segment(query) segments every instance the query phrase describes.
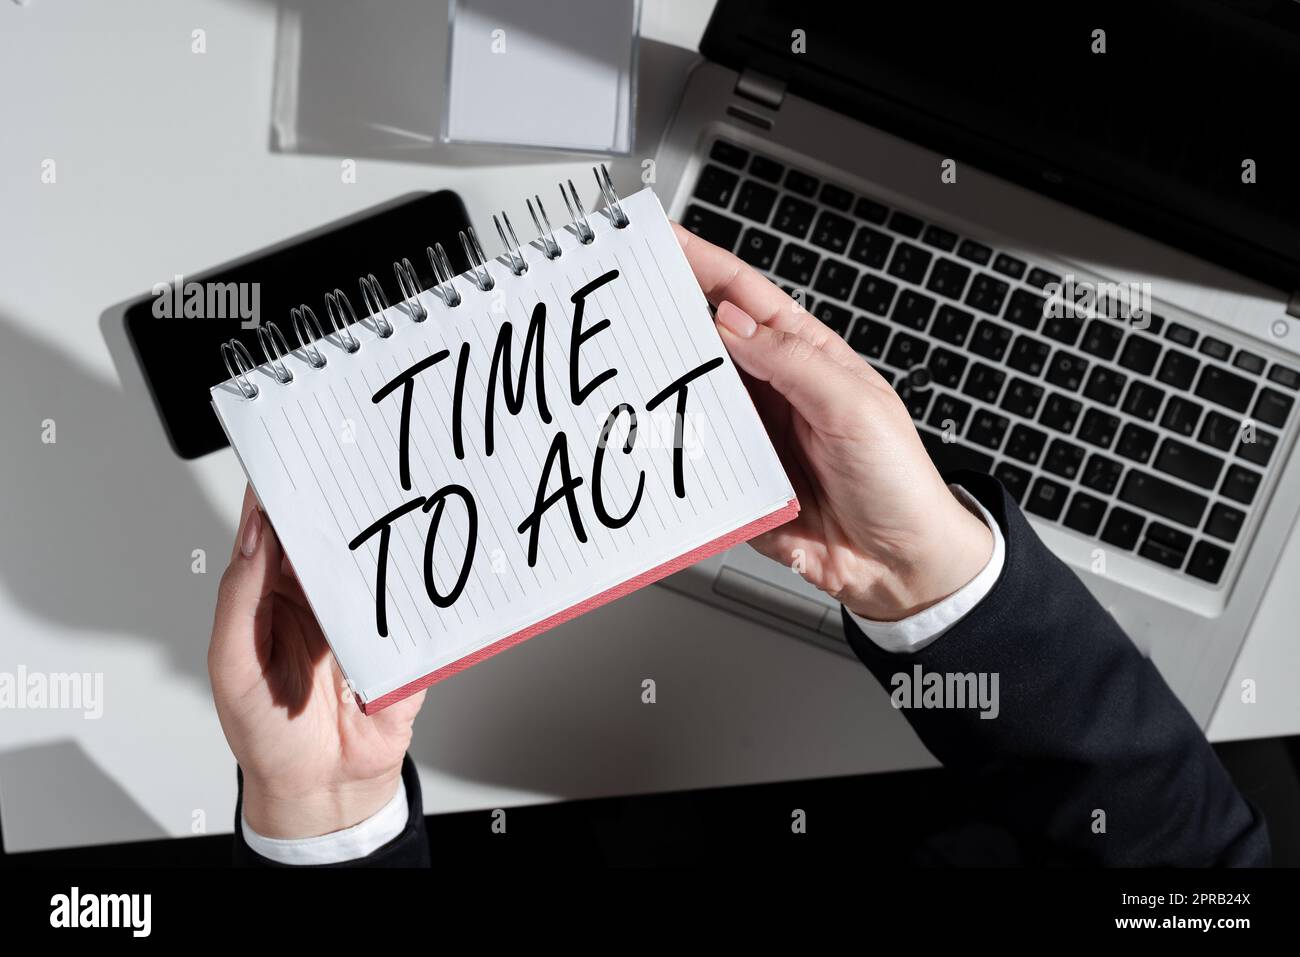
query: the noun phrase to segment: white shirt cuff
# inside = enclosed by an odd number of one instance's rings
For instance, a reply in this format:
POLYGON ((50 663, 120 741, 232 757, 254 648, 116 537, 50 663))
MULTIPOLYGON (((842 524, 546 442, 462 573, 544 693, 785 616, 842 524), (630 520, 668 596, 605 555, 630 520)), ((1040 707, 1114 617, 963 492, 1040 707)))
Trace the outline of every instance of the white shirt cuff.
POLYGON ((910 653, 918 651, 934 642, 970 612, 989 592, 1000 576, 1005 559, 1005 541, 999 528, 989 511, 961 486, 954 484, 949 486, 957 499, 990 528, 993 538, 993 552, 985 567, 967 584, 935 605, 899 621, 885 622, 866 619, 849 612, 849 616, 872 642, 888 653, 910 653))
POLYGON ((244 840, 259 855, 281 864, 302 866, 340 863, 365 857, 400 834, 408 822, 409 808, 404 780, 399 779, 396 794, 386 805, 369 818, 349 828, 320 836, 300 839, 277 839, 265 837, 252 830, 240 812, 244 840))

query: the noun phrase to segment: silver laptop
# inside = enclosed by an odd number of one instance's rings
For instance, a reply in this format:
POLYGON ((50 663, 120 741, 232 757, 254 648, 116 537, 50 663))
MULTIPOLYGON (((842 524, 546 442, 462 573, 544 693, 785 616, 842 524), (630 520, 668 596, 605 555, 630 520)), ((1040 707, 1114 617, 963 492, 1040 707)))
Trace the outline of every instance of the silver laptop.
MULTIPOLYGON (((896 6, 723 1, 716 8, 677 114, 657 153, 656 186, 674 219, 753 264, 839 333, 896 386, 939 468, 971 467, 998 476, 1051 549, 1074 568, 1205 727, 1292 527, 1300 501, 1295 445, 1300 387, 1300 195, 1295 126, 1274 109, 1268 91, 1300 89, 1300 5, 1199 0, 1116 6, 1102 17, 1095 4, 957 5, 919 0, 896 6)), ((849 657, 837 606, 793 573, 744 546, 668 579, 667 586, 849 657)))

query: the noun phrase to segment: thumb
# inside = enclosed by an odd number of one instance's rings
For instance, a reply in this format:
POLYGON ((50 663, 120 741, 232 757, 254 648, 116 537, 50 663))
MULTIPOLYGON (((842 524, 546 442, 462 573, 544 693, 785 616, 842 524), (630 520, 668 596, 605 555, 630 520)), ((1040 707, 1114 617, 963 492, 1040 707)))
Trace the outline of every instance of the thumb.
POLYGON ((230 563, 220 582, 209 656, 209 666, 212 676, 261 673, 260 651, 267 650, 271 635, 271 599, 281 573, 281 551, 278 539, 250 491, 245 498, 243 516, 230 563))
POLYGON ((832 434, 842 432, 861 403, 861 396, 868 384, 868 367, 864 363, 861 373, 838 362, 812 343, 793 332, 774 329, 755 321, 749 314, 728 301, 718 305, 716 320, 726 348, 739 367, 754 378, 769 383, 816 430, 832 434))

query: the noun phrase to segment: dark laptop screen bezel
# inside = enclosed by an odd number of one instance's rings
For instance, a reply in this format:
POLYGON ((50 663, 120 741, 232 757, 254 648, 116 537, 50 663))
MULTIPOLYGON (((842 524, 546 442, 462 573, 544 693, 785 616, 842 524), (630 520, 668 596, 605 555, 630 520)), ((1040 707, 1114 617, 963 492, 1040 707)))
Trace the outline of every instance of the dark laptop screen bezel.
MULTIPOLYGON (((788 91, 1183 249, 1288 292, 1300 288, 1300 122, 1295 114, 1295 92, 1300 91, 1300 4, 1294 0, 1168 0, 963 4, 908 0, 901 6, 809 0, 719 0, 700 46, 707 58, 738 71, 748 68, 784 81, 788 91), (1160 58, 1172 52, 1126 49, 1126 39, 1163 35, 1166 16, 1178 49, 1212 43, 1213 53, 1195 64, 1194 81, 1206 70, 1222 70, 1230 82, 1253 71, 1288 78, 1288 88, 1269 89, 1223 114, 1228 121, 1248 124, 1226 144, 1206 129, 1204 145, 1219 152, 1206 160, 1224 180, 1215 187, 1226 191, 1240 175, 1238 153, 1256 160, 1259 180, 1248 187, 1255 209, 1232 208, 1234 194, 1209 196, 1174 180, 1163 193, 1142 177, 1161 175, 1158 165, 1129 166, 1128 173, 1062 149, 1042 148, 1042 125, 1027 115, 1018 130, 1003 112, 997 122, 983 122, 1005 107, 975 83, 960 84, 959 97, 975 89, 985 99, 953 116, 947 93, 929 82, 926 49, 960 29, 964 40, 945 49, 969 52, 971 66, 1008 76, 1016 71, 990 67, 990 56, 1003 66, 1017 49, 1026 61, 1025 83, 1097 88, 1078 79, 1099 63, 1090 49, 1091 25, 1105 25, 1110 46, 1104 68, 1124 71, 1159 103, 1158 84, 1171 78, 1160 58), (807 51, 793 52, 791 33, 806 30, 807 51), (889 45, 877 62, 866 36, 889 45), (838 48, 831 56, 818 55, 828 41, 838 48), (916 55, 900 68, 900 48, 916 55), (1280 56, 1294 47, 1295 59, 1280 56)), ((1091 106, 1099 114, 1124 100, 1122 83, 1112 81, 1108 100, 1091 106)), ((1141 159, 1112 150, 1116 164, 1141 164, 1141 159)), ((1165 111, 1146 109, 1158 133, 1165 111)))

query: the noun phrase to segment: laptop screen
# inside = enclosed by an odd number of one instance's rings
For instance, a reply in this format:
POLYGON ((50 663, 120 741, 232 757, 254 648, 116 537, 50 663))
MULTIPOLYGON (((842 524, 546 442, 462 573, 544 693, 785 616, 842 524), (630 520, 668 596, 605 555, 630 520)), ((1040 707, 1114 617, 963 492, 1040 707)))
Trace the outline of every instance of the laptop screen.
POLYGON ((1289 291, 1300 287, 1300 2, 1293 0, 1044 0, 1036 3, 909 0, 886 4, 822 0, 719 0, 701 47, 707 57, 738 70, 747 67, 784 79, 792 92, 1176 245, 1289 291))

